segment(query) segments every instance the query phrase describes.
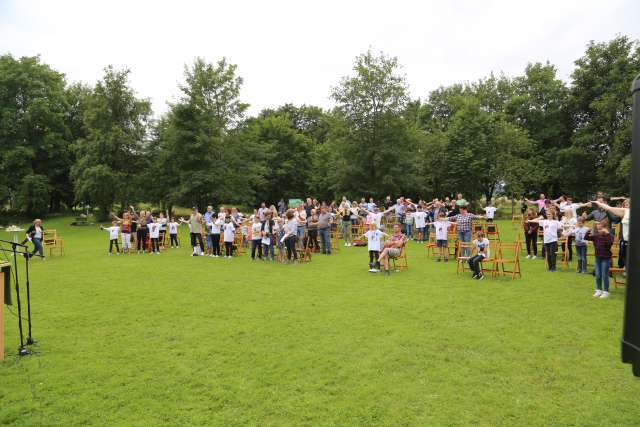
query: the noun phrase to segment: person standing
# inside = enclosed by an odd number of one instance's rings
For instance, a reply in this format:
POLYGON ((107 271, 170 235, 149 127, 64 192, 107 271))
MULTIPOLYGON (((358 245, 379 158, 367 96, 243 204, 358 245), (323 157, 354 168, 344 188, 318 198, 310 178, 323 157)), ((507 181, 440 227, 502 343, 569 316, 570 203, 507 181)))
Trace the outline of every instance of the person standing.
MULTIPOLYGON (((458 205, 459 213, 450 217, 449 220, 457 223, 457 232, 459 241, 467 243, 471 241, 472 231, 472 224, 474 219, 480 219, 484 216, 473 214, 468 212, 466 204, 462 204, 458 205)), ((465 256, 469 256, 468 249, 469 248, 465 248, 462 255, 465 256)))
POLYGON ((612 257, 611 248, 613 244, 613 237, 608 228, 607 224, 604 221, 595 223, 593 230, 589 230, 584 239, 593 241, 595 252, 595 273, 596 289, 592 297, 605 299, 609 297, 609 271, 612 257))
POLYGON ((327 208, 324 204, 320 209, 320 213, 318 216, 318 231, 320 236, 321 242, 321 250, 322 254, 331 255, 331 234, 330 236, 331 228, 332 218, 331 214, 327 210, 327 208))
POLYGON ((543 240, 548 271, 551 272, 556 272, 556 263, 558 244, 558 232, 563 228, 563 224, 555 218, 555 211, 549 209, 546 213, 546 219, 542 219, 542 217, 532 220, 528 220, 529 223, 537 223, 543 227, 543 240))
POLYGON ((202 227, 203 217, 198 211, 197 207, 192 207, 192 212, 188 221, 180 220, 188 224, 189 224, 190 230, 191 246, 193 247, 193 251, 192 256, 205 255, 204 247, 204 243, 202 237, 202 227))
POLYGON ((532 208, 528 208, 526 213, 525 220, 523 224, 527 253, 527 259, 536 259, 537 255, 537 243, 539 224, 536 222, 531 222, 527 221, 536 219, 536 214, 532 208))

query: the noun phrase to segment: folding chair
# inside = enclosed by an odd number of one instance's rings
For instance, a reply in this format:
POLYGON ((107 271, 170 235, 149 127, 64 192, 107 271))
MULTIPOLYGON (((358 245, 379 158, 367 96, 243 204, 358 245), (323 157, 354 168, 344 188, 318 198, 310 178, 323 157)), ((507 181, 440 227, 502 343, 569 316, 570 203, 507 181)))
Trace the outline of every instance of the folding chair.
POLYGON ((524 218, 522 214, 514 214, 512 217, 512 226, 514 226, 514 228, 519 225, 520 225, 524 222, 524 218))
POLYGON ((434 233, 431 233, 429 237, 429 241, 425 244, 426 252, 426 256, 429 257, 437 256, 437 244, 436 240, 435 235, 434 233))
POLYGON ((558 251, 560 251, 563 247, 561 258, 560 256, 560 261, 562 265, 566 268, 569 268, 569 260, 568 241, 567 237, 562 237, 558 238, 557 247, 558 245, 558 251))
POLYGON ((507 243, 497 242, 496 247, 496 254, 493 260, 495 268, 492 276, 499 275, 511 275, 512 279, 515 279, 516 275, 521 278, 520 259, 520 242, 516 241, 515 243, 507 243), (509 265, 512 265, 511 270, 504 268, 509 265))
POLYGON ((485 223, 479 222, 474 222, 473 225, 473 232, 474 236, 477 232, 484 232, 485 230, 485 223))
POLYGON ((487 223, 486 226, 486 231, 487 239, 489 240, 493 240, 500 241, 500 237, 499 230, 497 224, 493 223, 487 223))
POLYGON ((615 288, 626 285, 626 278, 624 275, 626 269, 618 267, 612 267, 617 264, 619 257, 619 246, 614 245, 611 249, 612 253, 611 264, 609 271, 610 275, 613 280, 615 288))
POLYGON ((470 258, 473 251, 474 245, 470 242, 464 242, 458 241, 457 244, 456 254, 457 252, 456 260, 457 264, 456 269, 456 274, 465 273, 468 269, 469 271, 468 262, 470 258), (467 249, 468 255, 463 255, 465 249, 467 249))
POLYGON ((397 272, 399 272, 408 269, 408 266, 406 252, 406 239, 405 242, 401 248, 400 247, 400 251, 401 251, 399 256, 395 258, 390 258, 392 262, 393 266, 393 269, 397 272))
POLYGON ((42 244, 44 250, 49 249, 49 255, 52 256, 55 249, 58 251, 59 255, 64 255, 63 239, 57 235, 57 229, 48 229, 43 232, 42 244))

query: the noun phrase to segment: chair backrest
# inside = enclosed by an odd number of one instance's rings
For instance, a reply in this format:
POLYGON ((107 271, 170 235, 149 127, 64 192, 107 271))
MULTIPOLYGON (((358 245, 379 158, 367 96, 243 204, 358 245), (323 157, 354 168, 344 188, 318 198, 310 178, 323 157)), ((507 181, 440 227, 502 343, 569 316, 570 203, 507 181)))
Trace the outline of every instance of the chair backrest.
POLYGON ((475 245, 471 242, 466 242, 458 241, 457 244, 457 253, 459 258, 463 252, 463 249, 469 249, 468 253, 470 257, 473 252, 475 245))
POLYGON ((47 229, 43 231, 43 239, 55 239, 57 236, 57 230, 55 229, 47 229))
POLYGON ((478 222, 474 222, 473 225, 473 230, 474 234, 478 232, 484 232, 485 224, 483 223, 478 222))

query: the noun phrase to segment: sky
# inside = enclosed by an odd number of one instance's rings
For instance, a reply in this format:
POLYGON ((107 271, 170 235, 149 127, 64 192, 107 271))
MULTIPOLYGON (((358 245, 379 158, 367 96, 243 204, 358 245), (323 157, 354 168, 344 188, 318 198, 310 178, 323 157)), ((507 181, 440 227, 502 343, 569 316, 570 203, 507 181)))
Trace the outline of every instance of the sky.
POLYGON ((432 90, 455 83, 478 80, 494 72, 514 76, 522 73, 527 63, 549 61, 557 67, 559 78, 568 81, 576 59, 582 55, 589 41, 607 41, 621 34, 640 40, 640 0, 575 1, 571 0, 503 1, 377 1, 303 1, 135 1, 0 0, 0 54, 9 53, 16 57, 40 55, 42 61, 66 75, 67 80, 93 84, 102 76, 105 65, 131 69, 130 83, 139 97, 150 99, 156 116, 167 110, 167 104, 179 95, 178 85, 184 81, 184 66, 199 56, 212 63, 223 57, 238 66, 237 72, 244 80, 240 99, 250 104, 249 115, 287 103, 332 107, 331 88, 339 84, 341 78, 351 74, 355 58, 369 49, 397 57, 413 98, 426 98, 432 90))

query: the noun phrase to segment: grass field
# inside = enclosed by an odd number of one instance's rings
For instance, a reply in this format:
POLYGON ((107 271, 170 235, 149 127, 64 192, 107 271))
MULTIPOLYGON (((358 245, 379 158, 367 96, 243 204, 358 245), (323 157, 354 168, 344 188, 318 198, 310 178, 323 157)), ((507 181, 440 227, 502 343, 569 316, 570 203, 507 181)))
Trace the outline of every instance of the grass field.
MULTIPOLYGON (((7 360, 0 364, 0 424, 19 425, 182 425, 186 424, 245 425, 370 425, 638 425, 640 421, 640 381, 632 377, 630 366, 621 364, 619 354, 624 290, 613 290, 610 300, 592 300, 593 277, 566 271, 546 273, 542 260, 523 260, 523 279, 512 282, 508 279, 476 281, 455 274, 455 263, 442 264, 426 259, 422 245, 409 243, 409 270, 386 277, 368 273, 366 248, 344 248, 330 257, 316 256, 311 263, 298 265, 252 263, 248 256, 231 260, 189 256, 188 248, 170 250, 160 255, 106 256, 109 235, 94 228, 71 228, 69 218, 45 222, 45 227, 58 229, 65 239, 66 255, 32 263, 33 336, 39 341, 34 355, 17 360, 17 319, 5 310, 7 360)), ((510 223, 503 222, 501 233, 515 235, 510 223)))

